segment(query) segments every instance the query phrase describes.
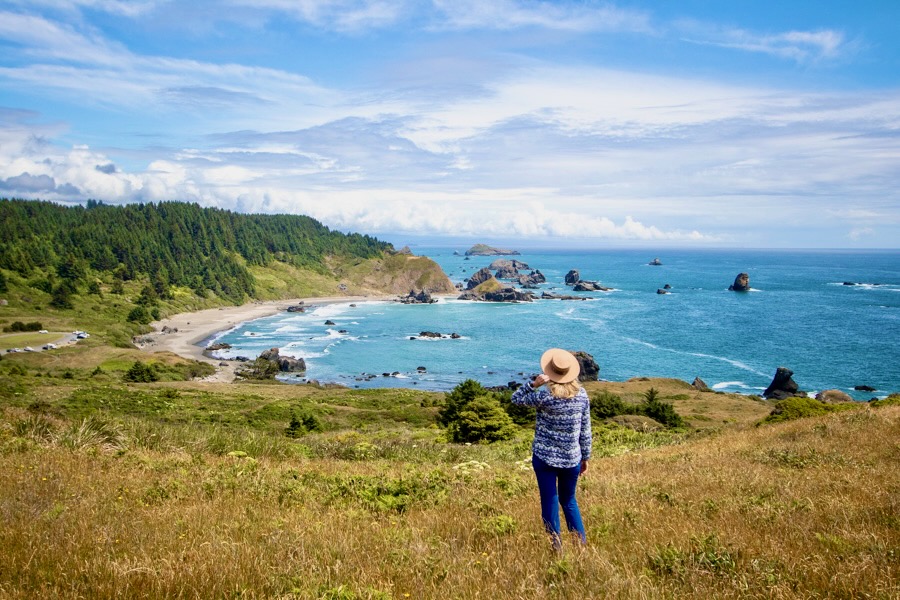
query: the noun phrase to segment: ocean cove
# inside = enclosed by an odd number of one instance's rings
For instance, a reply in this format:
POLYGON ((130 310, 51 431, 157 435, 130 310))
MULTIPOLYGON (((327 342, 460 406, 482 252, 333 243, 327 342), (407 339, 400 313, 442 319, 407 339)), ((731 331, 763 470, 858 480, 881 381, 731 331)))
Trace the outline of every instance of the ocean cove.
MULTIPOLYGON (((600 365, 602 379, 623 380, 633 377, 670 377, 690 381, 698 375, 716 390, 761 394, 780 365, 792 369, 802 390, 813 392, 836 387, 862 400, 900 390, 900 352, 896 343, 900 327, 900 252, 750 250, 650 250, 556 251, 519 249, 517 259, 542 272, 548 280, 533 291, 582 296, 585 300, 537 300, 527 303, 485 303, 443 298, 436 304, 413 305, 376 301, 314 306, 303 313, 285 313, 241 324, 213 339, 233 345, 220 357, 253 356, 276 346, 282 354, 306 359, 309 379, 361 387, 413 387, 444 391, 472 377, 487 385, 500 385, 532 375, 542 348, 556 346, 589 352, 600 365), (569 270, 578 269, 582 279, 601 282, 608 292, 575 292, 562 281, 569 270), (749 273, 751 292, 727 291, 737 273, 749 273), (875 393, 853 390, 859 384, 875 387, 875 393), (419 336, 424 331, 446 334, 440 338, 419 336), (669 294, 655 293, 668 284, 669 294), (657 256, 662 264, 648 265, 657 256)), ((453 281, 461 282, 497 257, 462 256, 463 248, 415 247, 414 253, 434 258, 453 281)))

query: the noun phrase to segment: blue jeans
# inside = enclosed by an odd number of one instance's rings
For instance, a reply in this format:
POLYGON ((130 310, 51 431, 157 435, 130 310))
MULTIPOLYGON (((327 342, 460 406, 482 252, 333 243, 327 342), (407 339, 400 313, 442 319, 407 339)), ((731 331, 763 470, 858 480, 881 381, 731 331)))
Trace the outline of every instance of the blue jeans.
POLYGON ((542 518, 547 532, 551 534, 555 548, 560 546, 560 528, 559 507, 561 504, 568 530, 577 533, 583 544, 586 540, 586 535, 580 512, 575 495, 578 478, 580 474, 580 464, 570 468, 559 468, 548 465, 536 456, 532 456, 532 464, 535 472, 540 493, 542 518))

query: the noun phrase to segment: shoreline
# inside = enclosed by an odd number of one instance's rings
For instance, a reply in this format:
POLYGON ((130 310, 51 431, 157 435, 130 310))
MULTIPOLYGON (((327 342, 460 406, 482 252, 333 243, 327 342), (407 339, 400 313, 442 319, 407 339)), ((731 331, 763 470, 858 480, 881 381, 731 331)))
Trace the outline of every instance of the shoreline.
POLYGON ((136 337, 142 341, 134 344, 141 350, 150 353, 168 351, 184 358, 205 362, 214 366, 217 373, 197 381, 216 382, 232 382, 235 378, 234 370, 239 364, 206 356, 200 342, 242 323, 284 312, 288 307, 303 304, 307 307, 332 304, 377 301, 395 301, 400 295, 382 295, 378 296, 346 296, 312 297, 267 301, 255 301, 238 306, 228 306, 181 313, 150 323, 155 331, 136 337))

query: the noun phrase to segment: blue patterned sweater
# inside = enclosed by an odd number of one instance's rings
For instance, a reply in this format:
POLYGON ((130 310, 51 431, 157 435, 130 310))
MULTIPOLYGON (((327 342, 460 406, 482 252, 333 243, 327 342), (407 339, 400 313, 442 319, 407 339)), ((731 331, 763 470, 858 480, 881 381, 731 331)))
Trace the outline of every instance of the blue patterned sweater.
POLYGON ((571 468, 590 458, 592 441, 589 398, 582 387, 574 398, 566 399, 557 398, 544 388, 534 390, 529 381, 513 393, 511 399, 512 403, 536 407, 537 411, 535 434, 532 449, 533 454, 549 465, 558 468, 571 468))

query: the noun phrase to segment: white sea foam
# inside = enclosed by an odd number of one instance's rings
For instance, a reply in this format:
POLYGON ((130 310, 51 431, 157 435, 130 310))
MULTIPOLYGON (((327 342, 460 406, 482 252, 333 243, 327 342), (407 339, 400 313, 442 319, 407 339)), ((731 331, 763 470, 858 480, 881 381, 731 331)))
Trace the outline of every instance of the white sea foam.
POLYGON ((732 387, 747 387, 744 382, 738 381, 726 381, 724 382, 720 382, 715 384, 710 387, 713 389, 718 390, 727 388, 732 387))

